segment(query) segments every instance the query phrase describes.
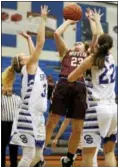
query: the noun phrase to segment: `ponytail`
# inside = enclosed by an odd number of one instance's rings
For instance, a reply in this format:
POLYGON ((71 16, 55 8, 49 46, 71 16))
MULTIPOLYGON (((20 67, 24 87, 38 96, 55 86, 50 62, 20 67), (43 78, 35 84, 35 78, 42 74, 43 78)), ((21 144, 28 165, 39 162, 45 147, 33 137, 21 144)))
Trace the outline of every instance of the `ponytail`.
POLYGON ((12 87, 15 80, 15 72, 13 67, 11 66, 10 66, 6 68, 4 72, 2 72, 2 85, 5 87, 12 87))
POLYGON ((94 60, 93 65, 97 66, 99 69, 103 68, 104 67, 106 58, 109 54, 109 49, 111 49, 113 44, 113 40, 112 37, 107 34, 104 34, 100 36, 98 40, 98 47, 96 53, 94 55, 94 60))
POLYGON ((22 68, 22 64, 21 66, 19 58, 20 57, 16 56, 12 59, 11 63, 13 68, 16 73, 20 73, 22 68))
POLYGON ((108 56, 109 46, 108 44, 103 44, 105 45, 101 45, 98 49, 94 56, 94 64, 96 67, 97 65, 99 69, 103 68, 105 63, 106 56, 108 56))

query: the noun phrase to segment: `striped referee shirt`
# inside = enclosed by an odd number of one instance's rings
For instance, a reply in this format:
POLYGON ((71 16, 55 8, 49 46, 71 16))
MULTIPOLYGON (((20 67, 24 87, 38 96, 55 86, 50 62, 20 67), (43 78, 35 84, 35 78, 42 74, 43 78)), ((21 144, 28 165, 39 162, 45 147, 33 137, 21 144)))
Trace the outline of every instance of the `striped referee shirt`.
POLYGON ((6 121, 10 122, 14 120, 15 114, 17 111, 17 110, 19 107, 21 103, 21 98, 18 96, 14 94, 10 95, 12 96, 7 96, 3 94, 2 93, 1 104, 1 119, 2 121, 6 121))

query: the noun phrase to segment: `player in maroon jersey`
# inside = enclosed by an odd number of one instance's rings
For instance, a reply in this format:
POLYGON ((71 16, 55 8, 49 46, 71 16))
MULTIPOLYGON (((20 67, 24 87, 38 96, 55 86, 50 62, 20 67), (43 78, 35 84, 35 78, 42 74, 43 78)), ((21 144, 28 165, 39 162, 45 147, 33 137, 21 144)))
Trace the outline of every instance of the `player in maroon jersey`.
MULTIPOLYGON (((86 44, 82 42, 76 42, 73 47, 72 49, 68 49, 64 41, 63 40, 62 35, 67 28, 72 24, 77 23, 74 21, 70 20, 66 20, 55 32, 54 37, 55 35, 56 46, 62 60, 60 78, 58 84, 57 83, 54 93, 53 91, 53 95, 51 107, 51 112, 49 115, 48 120, 46 126, 47 130, 46 131, 46 146, 49 142, 54 129, 58 122, 61 116, 67 116, 71 119, 72 125, 72 133, 70 137, 69 142, 67 157, 67 162, 62 162, 62 165, 66 165, 64 167, 68 166, 69 167, 72 165, 75 152, 76 152, 77 147, 80 140, 80 136, 83 125, 85 115, 86 107, 87 109, 86 100, 86 87, 85 87, 83 75, 76 82, 70 83, 67 80, 68 75, 85 59, 88 53, 89 46, 86 44)), ((91 18, 90 20, 89 18, 91 26, 93 35, 94 36, 93 41, 97 38, 95 30, 96 28, 94 22, 91 18)), ((99 16, 101 15, 97 13, 99 16)))

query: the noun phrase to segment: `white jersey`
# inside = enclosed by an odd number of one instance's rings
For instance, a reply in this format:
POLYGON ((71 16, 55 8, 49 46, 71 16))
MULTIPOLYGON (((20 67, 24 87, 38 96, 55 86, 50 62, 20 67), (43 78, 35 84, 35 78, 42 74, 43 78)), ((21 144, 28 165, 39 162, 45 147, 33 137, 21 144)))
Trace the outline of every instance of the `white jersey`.
POLYGON ((94 66, 92 67, 90 77, 85 79, 87 90, 87 99, 88 103, 91 103, 93 101, 99 101, 114 100, 115 98, 115 69, 114 60, 112 55, 108 56, 105 62, 105 65, 103 69, 98 69, 98 67, 94 66))
POLYGON ((11 143, 12 144, 14 144, 22 146, 35 147, 35 145, 39 146, 41 148, 44 143, 46 134, 45 133, 45 121, 43 113, 46 111, 47 107, 47 81, 46 76, 42 70, 38 67, 36 73, 33 75, 29 75, 26 70, 26 66, 24 66, 22 70, 22 87, 21 91, 22 95, 22 103, 19 109, 18 110, 17 115, 14 121, 12 131, 11 138, 12 136, 11 143))
POLYGON ((35 114, 41 112, 45 112, 47 109, 47 80, 46 76, 42 70, 38 67, 36 73, 37 74, 31 75, 27 74, 26 67, 27 66, 23 67, 22 72, 22 83, 21 94, 23 102, 23 106, 24 105, 26 106, 28 102, 28 110, 32 111, 30 112, 35 112, 35 114))
POLYGON ((89 76, 87 76, 86 81, 87 92, 88 110, 87 108, 84 124, 83 134, 84 138, 84 147, 92 147, 96 146, 99 147, 101 142, 101 136, 105 141, 107 136, 108 141, 109 140, 115 140, 115 138, 117 131, 117 106, 115 103, 115 69, 114 60, 112 56, 110 56, 112 55, 108 56, 105 62, 105 65, 103 69, 98 69, 97 67, 93 66, 92 68, 89 76))

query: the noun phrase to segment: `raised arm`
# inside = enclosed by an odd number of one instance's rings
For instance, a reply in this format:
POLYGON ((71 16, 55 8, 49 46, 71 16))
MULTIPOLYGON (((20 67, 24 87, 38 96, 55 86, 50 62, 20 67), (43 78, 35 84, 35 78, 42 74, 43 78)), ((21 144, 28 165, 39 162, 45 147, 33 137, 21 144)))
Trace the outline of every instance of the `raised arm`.
POLYGON ((89 20, 92 33, 92 40, 90 48, 90 53, 91 53, 95 52, 95 48, 97 44, 98 37, 103 33, 103 29, 100 20, 101 22, 101 18, 103 14, 100 14, 100 9, 97 13, 96 8, 93 12, 90 8, 88 8, 86 14, 86 15, 89 20))
POLYGON ((93 13, 93 12, 89 7, 88 9, 87 7, 86 12, 85 14, 89 21, 92 34, 92 36, 96 35, 97 33, 96 24, 94 20, 92 19, 93 13))
POLYGON ((104 15, 102 14, 101 13, 99 8, 98 13, 95 8, 94 11, 89 8, 87 8, 86 16, 89 20, 92 33, 92 35, 97 35, 95 34, 100 35, 104 33, 101 23, 101 17, 104 15))
POLYGON ((68 48, 65 43, 62 37, 63 33, 66 31, 69 26, 70 25, 76 23, 76 22, 71 20, 67 20, 55 31, 54 36, 56 42, 56 46, 59 53, 60 57, 64 57, 66 52, 68 51, 68 48))
POLYGON ((91 45, 91 53, 95 52, 96 48, 95 50, 98 41, 98 37, 102 34, 104 33, 101 22, 101 17, 104 15, 100 13, 100 10, 97 12, 95 9, 93 15, 93 20, 95 21, 96 27, 96 35, 94 36, 93 37, 91 45))
POLYGON ((89 8, 88 7, 85 14, 89 21, 92 34, 92 40, 91 44, 89 48, 89 52, 92 53, 94 52, 94 49, 96 45, 97 37, 97 29, 95 20, 91 17, 93 17, 93 13, 95 13, 89 8))
POLYGON ((45 31, 47 16, 49 11, 48 10, 48 6, 43 5, 45 6, 43 8, 41 5, 41 19, 40 26, 38 30, 37 38, 36 43, 36 47, 33 53, 33 54, 30 55, 30 58, 26 66, 27 66, 27 69, 28 73, 33 74, 35 73, 38 63, 39 58, 41 54, 41 52, 43 48, 45 41, 45 31))
POLYGON ((20 33, 17 33, 26 39, 28 44, 29 50, 30 55, 32 55, 35 49, 34 44, 32 40, 31 36, 24 32, 18 32, 20 33))
POLYGON ((102 15, 99 9, 98 13, 95 8, 93 18, 95 20, 96 26, 97 35, 99 35, 99 36, 104 33, 103 28, 101 22, 101 17, 103 16, 103 12, 102 15))

